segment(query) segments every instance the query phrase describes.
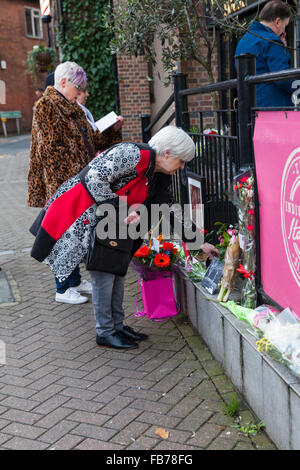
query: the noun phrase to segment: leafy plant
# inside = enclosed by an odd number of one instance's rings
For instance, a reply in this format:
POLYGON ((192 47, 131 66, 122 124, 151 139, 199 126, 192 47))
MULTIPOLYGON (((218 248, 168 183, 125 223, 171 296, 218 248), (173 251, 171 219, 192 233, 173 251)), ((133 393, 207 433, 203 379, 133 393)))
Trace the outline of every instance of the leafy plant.
POLYGON ((224 404, 224 413, 228 416, 233 416, 237 414, 239 409, 239 402, 238 398, 236 394, 232 394, 234 395, 231 395, 229 400, 228 402, 224 404))
POLYGON ((254 424, 251 422, 247 423, 244 425, 239 424, 231 426, 238 429, 238 431, 242 432, 246 438, 247 437, 250 435, 254 436, 258 434, 258 433, 265 425, 261 420, 258 424, 254 424))
POLYGON ((98 119, 112 110, 116 107, 114 92, 114 81, 113 58, 109 50, 109 44, 111 37, 111 33, 105 29, 103 18, 103 14, 106 8, 110 6, 110 0, 105 0, 101 1, 97 0, 66 0, 62 1, 63 9, 64 24, 59 26, 58 42, 62 52, 62 61, 70 60, 75 62, 83 68, 87 74, 89 86, 89 97, 86 105, 96 119, 98 119))
MULTIPOLYGON (((177 62, 192 60, 197 61, 205 71, 209 83, 215 83, 213 60, 214 51, 217 43, 216 26, 226 26, 227 34, 236 34, 238 29, 235 19, 234 26, 226 8, 229 0, 208 1, 200 2, 196 0, 124 0, 115 4, 113 15, 109 8, 105 16, 106 26, 112 33, 111 50, 119 54, 133 56, 143 55, 145 60, 155 65, 157 61, 157 50, 154 46, 154 37, 160 42, 161 59, 164 71, 168 75, 163 81, 168 86, 175 66, 177 62)), ((212 93, 214 108, 217 109, 218 99, 216 93, 212 93)))
POLYGON ((56 60, 56 54, 54 49, 44 46, 44 44, 39 44, 38 46, 34 46, 32 50, 28 52, 27 63, 28 71, 34 80, 37 80, 40 71, 45 71, 50 72, 53 70, 56 60), (42 66, 44 68, 41 70, 42 66))
POLYGON ((226 252, 226 250, 229 244, 233 233, 237 233, 236 229, 231 225, 227 225, 221 222, 216 222, 214 225, 217 227, 219 227, 217 231, 217 235, 219 240, 219 244, 216 245, 216 247, 219 251, 220 255, 220 259, 223 260, 226 252))

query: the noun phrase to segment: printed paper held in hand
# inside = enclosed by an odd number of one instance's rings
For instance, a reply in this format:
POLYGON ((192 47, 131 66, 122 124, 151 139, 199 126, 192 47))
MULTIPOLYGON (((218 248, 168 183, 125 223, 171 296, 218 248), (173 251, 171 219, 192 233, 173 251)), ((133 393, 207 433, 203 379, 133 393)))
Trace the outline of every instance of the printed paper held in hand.
POLYGON ((118 118, 115 112, 113 111, 111 112, 102 118, 95 122, 95 123, 97 127, 101 133, 105 131, 107 129, 115 124, 118 120, 118 118))

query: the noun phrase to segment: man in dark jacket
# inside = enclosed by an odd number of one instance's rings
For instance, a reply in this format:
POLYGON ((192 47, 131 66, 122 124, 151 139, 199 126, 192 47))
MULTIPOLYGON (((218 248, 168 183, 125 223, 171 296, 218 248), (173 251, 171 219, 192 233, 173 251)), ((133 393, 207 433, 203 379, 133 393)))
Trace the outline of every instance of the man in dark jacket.
MULTIPOLYGON (((286 42, 285 38, 286 34, 285 30, 289 22, 291 13, 290 6, 280 0, 272 0, 265 5, 260 14, 260 21, 254 21, 251 25, 248 31, 241 39, 238 44, 236 51, 236 56, 241 54, 250 53, 256 55, 256 73, 260 74, 279 71, 291 68, 291 58, 289 52, 286 47, 286 42)), ((291 87, 292 81, 281 81, 272 83, 257 85, 256 90, 257 106, 262 107, 274 107, 293 106, 291 96, 294 90, 291 87)))

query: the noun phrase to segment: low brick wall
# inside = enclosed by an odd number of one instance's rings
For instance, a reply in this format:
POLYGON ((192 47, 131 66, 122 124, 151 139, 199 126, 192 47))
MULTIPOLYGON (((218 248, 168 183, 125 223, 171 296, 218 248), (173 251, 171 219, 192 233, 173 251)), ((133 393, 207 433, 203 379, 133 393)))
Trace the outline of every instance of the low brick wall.
POLYGON ((215 302, 211 302, 207 299, 216 300, 216 296, 209 295, 200 283, 193 284, 183 273, 176 275, 177 291, 182 313, 188 317, 193 326, 207 345, 215 358, 222 366, 236 388, 243 396, 249 406, 257 417, 265 423, 267 433, 279 449, 286 450, 300 450, 300 380, 285 366, 260 353, 256 347, 256 340, 250 326, 236 318, 231 312, 215 302))

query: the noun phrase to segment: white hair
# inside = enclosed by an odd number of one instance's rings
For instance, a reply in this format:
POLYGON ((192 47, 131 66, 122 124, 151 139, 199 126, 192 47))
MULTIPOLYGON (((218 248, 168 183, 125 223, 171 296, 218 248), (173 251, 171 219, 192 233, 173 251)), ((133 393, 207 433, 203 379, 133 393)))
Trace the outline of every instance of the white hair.
POLYGON ((195 155, 195 145, 191 137, 182 129, 178 127, 172 126, 165 126, 153 136, 148 143, 159 154, 163 154, 167 151, 169 151, 172 157, 179 158, 184 161, 187 162, 193 159, 195 155))
POLYGON ((54 75, 54 87, 56 88, 60 87, 60 85, 62 78, 65 78, 70 81, 70 82, 83 88, 85 87, 87 82, 87 78, 85 73, 82 67, 80 67, 77 63, 69 61, 61 63, 56 67, 54 75))

